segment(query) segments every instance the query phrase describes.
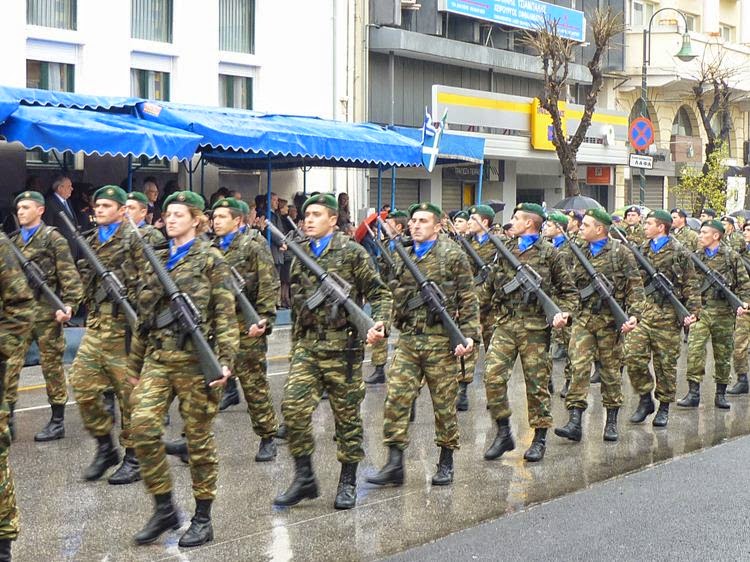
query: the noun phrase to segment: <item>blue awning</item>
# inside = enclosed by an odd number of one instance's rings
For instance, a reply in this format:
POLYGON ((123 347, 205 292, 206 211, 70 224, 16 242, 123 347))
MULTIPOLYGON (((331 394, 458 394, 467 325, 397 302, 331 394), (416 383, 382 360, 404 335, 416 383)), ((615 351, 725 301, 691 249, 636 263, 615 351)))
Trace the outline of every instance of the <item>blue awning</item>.
MULTIPOLYGON (((446 131, 441 135, 437 165, 452 164, 467 162, 482 163, 484 159, 485 138, 478 136, 472 136, 446 131)), ((399 126, 391 126, 390 129, 411 139, 421 142, 422 130, 423 129, 399 126)))
POLYGON ((0 100, 13 100, 20 104, 27 105, 75 108, 81 109, 106 110, 120 109, 125 110, 131 109, 144 99, 139 98, 119 96, 98 96, 66 92, 27 88, 21 88, 5 86, 0 86, 0 100))

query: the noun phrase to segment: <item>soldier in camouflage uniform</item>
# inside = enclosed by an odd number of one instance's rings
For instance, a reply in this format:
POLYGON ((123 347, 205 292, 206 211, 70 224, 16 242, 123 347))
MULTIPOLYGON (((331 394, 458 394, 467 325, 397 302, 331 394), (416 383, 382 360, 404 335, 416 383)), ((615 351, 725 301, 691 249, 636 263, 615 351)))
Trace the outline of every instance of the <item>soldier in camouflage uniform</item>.
POLYGON ((442 210, 431 203, 421 203, 410 206, 410 231, 414 244, 407 251, 424 275, 441 289, 446 298, 445 305, 451 317, 456 318, 459 328, 468 341, 466 347, 460 344, 453 349, 447 332, 439 319, 434 317, 420 300, 420 290, 404 263, 400 262, 392 287, 394 292, 393 311, 394 324, 400 332, 388 382, 384 414, 384 443, 389 449, 388 463, 375 475, 368 478, 369 482, 380 485, 393 484, 402 486, 404 478, 403 452, 408 446, 408 422, 411 406, 416 397, 424 377, 430 390, 435 418, 436 443, 440 448, 440 456, 436 473, 432 479, 432 485, 447 485, 453 482, 453 450, 460 447, 456 409, 458 386, 458 363, 455 358, 470 354, 479 335, 478 303, 468 259, 459 246, 446 235, 439 235, 442 210))
MULTIPOLYGON (((292 264, 291 281, 293 300, 292 356, 289 375, 284 391, 282 410, 287 427, 290 451, 295 460, 295 475, 291 486, 274 500, 276 506, 292 506, 303 500, 318 497, 318 488, 310 460, 314 449, 312 417, 324 390, 328 391, 330 405, 334 415, 336 439, 338 450, 337 458, 342 465, 334 507, 338 509, 352 509, 356 502, 356 472, 358 463, 365 457, 362 445, 363 434, 360 406, 365 390, 361 367, 364 356, 364 347, 344 308, 324 303, 311 310, 307 301, 318 291, 319 281, 297 259, 292 264)), ((301 245, 325 271, 336 274, 352 286, 352 298, 359 303, 365 298, 371 305, 374 325, 368 332, 367 343, 372 344, 385 337, 386 322, 390 319, 391 293, 376 271, 369 255, 364 248, 335 229, 338 217, 338 203, 332 194, 318 194, 307 199, 301 210, 305 218, 305 232, 311 239, 301 245)))
MULTIPOLYGON (((507 392, 507 385, 512 373, 516 358, 520 356, 525 382, 529 425, 535 431, 532 443, 524 455, 525 461, 534 462, 542 461, 546 448, 546 433, 552 422, 549 391, 550 367, 549 357, 550 329, 544 312, 536 300, 526 303, 521 287, 507 294, 504 288, 515 279, 517 271, 502 257, 493 268, 490 277, 479 293, 483 309, 488 302, 497 318, 485 364, 485 382, 489 409, 498 429, 493 443, 485 453, 484 459, 492 460, 515 448, 509 422, 511 413, 507 392)), ((559 330, 567 324, 571 313, 576 308, 577 294, 570 275, 570 263, 553 245, 539 235, 546 214, 540 205, 529 203, 517 204, 512 220, 514 237, 508 244, 509 249, 519 260, 532 268, 542 279, 542 289, 557 303, 561 310, 553 319, 553 327, 559 330)), ((480 219, 476 214, 472 214, 472 220, 480 219)))
POLYGON ((727 215, 726 215, 721 218, 721 222, 725 229, 725 233, 721 240, 725 244, 726 244, 736 252, 741 254, 745 252, 745 243, 743 235, 737 231, 737 218, 727 215))
POLYGON ((699 218, 702 224, 706 221, 716 219, 718 213, 714 209, 708 208, 702 208, 699 218))
MULTIPOLYGON (((734 369, 737 379, 736 383, 731 388, 727 390, 727 394, 748 394, 749 388, 747 375, 748 367, 748 350, 750 347, 750 314, 746 314, 736 319, 733 361, 734 369)), ((750 272, 750 259, 748 256, 748 250, 750 247, 750 223, 745 223, 742 232, 745 243, 744 251, 741 254, 742 261, 749 274, 750 272)))
POLYGON ((169 298, 149 265, 145 268, 144 287, 137 298, 141 335, 147 346, 143 368, 132 398, 134 406, 131 422, 133 437, 146 488, 155 498, 155 512, 143 529, 134 536, 137 544, 150 544, 167 530, 178 527, 180 523, 172 498, 172 484, 162 436, 164 417, 175 394, 178 400, 189 452, 189 462, 196 507, 190 526, 178 541, 181 547, 198 546, 212 540, 211 506, 217 490, 218 462, 212 429, 221 396, 221 388, 229 377, 239 343, 234 296, 228 285, 230 271, 220 252, 201 236, 208 228, 208 220, 203 213, 204 201, 200 195, 187 191, 178 191, 165 200, 164 220, 170 241, 168 250, 157 252, 158 258, 166 260, 165 268, 179 289, 191 299, 202 319, 201 330, 212 346, 224 376, 207 386, 195 348, 190 340, 181 347, 179 328, 170 308, 169 298))
MULTIPOLYGON (((268 348, 267 339, 271 332, 276 316, 276 299, 279 293, 280 282, 267 242, 257 230, 250 230, 246 235, 239 232, 240 221, 243 210, 239 200, 232 198, 222 198, 213 205, 214 246, 219 248, 228 264, 236 270, 245 281, 245 294, 262 320, 258 324, 248 325, 238 305, 237 318, 240 329, 240 351, 235 362, 234 376, 238 379, 243 390, 254 432, 261 438, 259 449, 255 457, 256 462, 272 461, 278 452, 273 438, 279 428, 272 402, 267 377, 266 353, 268 348)), ((237 385, 235 378, 231 378, 229 383, 237 396, 237 385)), ((239 396, 236 397, 228 403, 239 403, 239 396)), ((219 408, 225 403, 226 393, 219 408)))
POLYGON ((470 234, 470 228, 468 223, 469 219, 469 214, 464 211, 458 211, 453 217, 452 221, 455 229, 458 234, 466 236, 470 234))
POLYGON ((19 513, 16 503, 15 488, 8 462, 11 438, 8 426, 9 413, 4 396, 6 362, 24 338, 30 335, 34 318, 34 310, 33 295, 27 283, 26 278, 9 246, 10 242, 4 233, 0 232, 0 297, 0 560, 11 560, 11 542, 17 538, 19 530, 19 513))
POLYGON ((8 359, 5 394, 11 413, 15 408, 19 378, 28 349, 33 341, 37 341, 40 352, 40 360, 46 385, 47 395, 52 411, 51 419, 45 427, 34 436, 35 441, 44 442, 63 438, 65 434, 64 423, 65 405, 68 397, 63 362, 65 347, 63 324, 69 320, 83 297, 80 279, 72 257, 67 240, 54 228, 44 224, 41 219, 46 206, 43 195, 35 191, 25 191, 14 200, 21 229, 12 240, 26 257, 39 266, 51 290, 58 294, 66 305, 66 309, 53 311, 45 300, 37 300, 34 305, 34 321, 32 329, 14 350, 13 355, 8 359))
MULTIPOLYGON (((687 328, 695 322, 700 312, 701 302, 697 276, 687 249, 669 235, 673 217, 665 210, 656 210, 648 213, 643 230, 647 240, 640 249, 643 256, 672 283, 676 297, 684 303, 690 314, 680 327, 675 309, 659 290, 647 290, 641 321, 625 342, 625 356, 628 374, 633 388, 640 396, 639 405, 630 419, 630 423, 640 423, 655 411, 652 395, 653 390, 660 407, 652 422, 655 427, 667 426, 670 403, 675 401, 677 366, 680 350, 681 328, 687 328), (652 359, 652 353, 656 385, 649 371, 649 363, 652 359)), ((648 287, 650 280, 645 271, 641 270, 644 285, 648 287)))
MULTIPOLYGON (((685 397, 677 403, 680 407, 698 407, 700 400, 700 385, 703 379, 706 359, 706 344, 711 340, 714 357, 714 377, 716 382, 715 407, 721 409, 730 409, 725 394, 730 378, 730 364, 733 348, 735 318, 744 315, 746 307, 740 307, 736 310, 731 309, 722 290, 706 283, 705 279, 701 279, 702 306, 700 319, 690 331, 688 344, 687 375, 689 390, 685 397)), ((711 219, 703 223, 700 229, 698 258, 709 267, 723 276, 731 290, 746 304, 750 298, 750 278, 739 254, 720 242, 725 230, 720 220, 711 219)), ((699 272, 699 279, 703 276, 699 272)))
POLYGON ((684 209, 678 208, 671 209, 672 225, 673 223, 672 232, 673 236, 690 252, 695 252, 698 247, 698 234, 687 225, 687 213, 684 209))
POLYGON ((627 239, 633 243, 640 247, 643 243, 645 239, 643 228, 641 222, 641 211, 640 207, 634 205, 627 208, 625 214, 624 221, 626 224, 625 230, 627 239))
MULTIPOLYGON (((141 479, 130 433, 130 397, 133 387, 132 377, 129 373, 126 346, 129 328, 125 316, 108 300, 102 282, 88 262, 80 259, 79 264, 88 314, 86 331, 71 369, 71 382, 85 427, 97 441, 97 451, 94 460, 84 473, 84 478, 89 481, 99 479, 109 467, 116 465, 121 459, 112 439, 113 420, 105 408, 101 395, 109 386, 117 392, 121 410, 121 424, 120 443, 126 451, 122 466, 107 480, 111 484, 128 484, 141 479)), ((125 219, 127 194, 118 186, 104 186, 94 193, 94 202, 98 228, 88 237, 88 243, 106 268, 114 273, 125 286, 129 302, 134 302, 140 286, 140 274, 144 266, 135 233, 125 219)))
MULTIPOLYGON (((555 434, 573 441, 580 441, 582 436, 581 417, 588 404, 587 399, 590 384, 589 375, 591 362, 597 355, 601 363, 602 402, 607 411, 607 416, 603 437, 606 442, 618 440, 617 421, 618 412, 623 400, 620 371, 622 356, 622 346, 621 337, 616 328, 613 314, 596 292, 581 302, 580 310, 574 321, 569 351, 572 358, 573 376, 566 400, 566 408, 570 411, 568 424, 555 430, 555 434)), ((642 310, 644 295, 642 280, 631 252, 618 241, 609 239, 608 230, 612 224, 611 216, 600 209, 588 209, 584 217, 580 236, 586 241, 581 250, 595 269, 613 284, 613 295, 629 317, 620 330, 623 334, 631 332, 636 326, 642 310)), ((577 258, 573 266, 572 275, 579 292, 587 288, 592 281, 577 258)))

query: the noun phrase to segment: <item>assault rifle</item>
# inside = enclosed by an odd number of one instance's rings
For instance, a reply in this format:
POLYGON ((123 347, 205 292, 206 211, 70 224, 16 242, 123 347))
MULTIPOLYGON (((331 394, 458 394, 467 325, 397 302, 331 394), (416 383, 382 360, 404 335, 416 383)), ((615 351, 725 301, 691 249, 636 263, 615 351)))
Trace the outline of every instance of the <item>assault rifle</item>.
POLYGON ((472 245, 470 241, 456 230, 449 217, 448 216, 446 224, 450 226, 449 227, 454 238, 462 247, 475 264, 478 272, 474 279, 475 285, 480 285, 485 282, 488 277, 490 269, 490 265, 484 262, 484 261, 472 245))
POLYGON ((244 291, 246 286, 246 282, 244 278, 234 266, 230 265, 231 277, 229 280, 231 289, 236 299, 245 321, 249 326, 260 324, 261 319, 250 301, 244 291))
POLYGON ((368 332, 374 325, 373 321, 354 301, 350 296, 352 286, 335 273, 326 271, 294 241, 287 237, 276 227, 268 222, 266 226, 270 232, 275 243, 279 246, 285 245, 303 265, 307 269, 318 279, 319 285, 318 290, 305 302, 309 309, 313 310, 326 301, 330 302, 334 307, 343 306, 347 313, 350 321, 356 328, 362 340, 366 341, 368 332))
POLYGON ((693 262, 696 269, 700 271, 705 277, 703 286, 701 288, 701 293, 713 286, 723 293, 733 311, 739 308, 747 308, 745 304, 729 287, 727 280, 718 272, 706 265, 695 253, 691 252, 690 257, 693 262))
POLYGON ((189 295, 181 291, 151 246, 142 236, 133 220, 129 217, 145 256, 153 269, 169 301, 170 311, 174 322, 177 326, 179 347, 183 349, 189 337, 198 355, 204 380, 207 386, 212 382, 223 378, 223 369, 201 329, 201 315, 189 295))
POLYGON ((392 270, 396 266, 389 252, 376 234, 370 227, 367 223, 363 223, 372 238, 377 246, 379 250, 380 255, 385 261, 388 268, 392 270))
POLYGON ((411 258, 404 247, 401 238, 395 235, 387 224, 378 217, 381 226, 389 239, 395 241, 395 251, 411 274, 416 282, 420 292, 419 301, 414 303, 414 308, 422 305, 426 306, 429 314, 438 318, 448 334, 451 344, 451 351, 459 345, 468 346, 468 341, 445 306, 446 297, 439 287, 435 282, 428 279, 411 258))
POLYGON ((21 267, 27 279, 28 284, 34 292, 35 298, 43 297, 46 302, 56 311, 58 310, 65 312, 66 308, 64 303, 52 289, 47 284, 45 275, 37 264, 26 257, 16 245, 7 236, 1 236, 0 238, 10 247, 21 267))
POLYGON ((100 281, 108 299, 113 304, 113 315, 116 316, 118 309, 122 310, 132 331, 136 331, 138 327, 138 317, 133 307, 127 299, 127 292, 125 286, 115 273, 105 267, 83 236, 72 223, 64 211, 60 211, 58 215, 65 227, 73 237, 84 258, 93 268, 100 281))

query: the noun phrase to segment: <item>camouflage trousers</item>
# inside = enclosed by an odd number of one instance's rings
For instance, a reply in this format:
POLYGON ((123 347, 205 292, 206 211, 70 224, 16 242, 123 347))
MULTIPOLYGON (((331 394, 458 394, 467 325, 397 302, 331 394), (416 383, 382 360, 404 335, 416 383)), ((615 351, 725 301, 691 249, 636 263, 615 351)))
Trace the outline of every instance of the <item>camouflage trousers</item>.
POLYGON ((46 320, 32 323, 31 330, 19 336, 18 344, 13 353, 8 359, 5 383, 5 391, 6 401, 10 404, 15 404, 17 400, 17 393, 20 373, 23 367, 26 355, 33 340, 37 342, 40 354, 40 361, 46 385, 47 396, 49 403, 57 405, 67 403, 67 394, 65 374, 63 367, 63 357, 65 349, 65 341, 61 325, 53 320, 46 320))
POLYGON ((665 403, 675 402, 677 364, 680 353, 680 344, 681 332, 674 314, 664 310, 664 314, 658 317, 643 317, 635 329, 627 335, 624 346, 625 352, 625 361, 631 384, 636 393, 640 395, 649 394, 655 390, 655 396, 658 401, 665 403), (649 371, 649 363, 652 359, 656 382, 649 371))
POLYGON ((329 401, 334 418, 338 461, 344 463, 360 462, 364 457, 364 451, 362 447, 363 431, 360 406, 365 394, 365 387, 362 377, 362 362, 365 354, 362 348, 353 350, 350 368, 346 350, 322 350, 315 339, 303 339, 296 342, 293 349, 289 375, 285 386, 282 413, 287 428, 290 452, 294 458, 313 454, 314 448, 312 416, 319 403, 324 389, 328 391, 329 401))
MULTIPOLYGON (((568 351, 572 329, 569 325, 560 330, 552 330, 551 341, 555 343, 558 348, 562 350, 565 364, 564 369, 564 380, 570 382, 572 379, 572 372, 573 374, 572 363, 568 351)), ((548 364, 550 375, 552 374, 553 362, 551 352, 548 356, 548 364)))
POLYGON ((384 338, 378 341, 375 345, 372 346, 372 352, 371 361, 374 366, 381 366, 387 364, 388 352, 388 338, 384 338))
POLYGON ((400 334, 387 383, 387 391, 384 412, 384 442, 386 446, 394 446, 404 451, 409 445, 408 432, 409 417, 412 403, 417 397, 424 378, 430 391, 433 406, 437 446, 452 449, 459 449, 459 435, 456 408, 456 403, 458 392, 458 364, 452 352, 448 338, 444 336, 400 334))
POLYGON ((748 351, 750 347, 750 314, 746 314, 741 317, 737 318, 735 327, 733 360, 734 370, 736 374, 748 374, 748 351))
POLYGON ((7 407, 4 403, 0 411, 0 539, 16 540, 19 532, 19 511, 17 507, 14 480, 8 462, 11 440, 10 432, 8 426, 9 412, 7 407))
POLYGON ((579 408, 586 409, 590 383, 591 365, 597 357, 601 364, 601 389, 603 406, 608 409, 621 407, 623 401, 622 386, 620 370, 622 359, 622 336, 616 332, 611 314, 603 313, 597 316, 587 315, 576 319, 573 325, 568 353, 571 358, 573 375, 565 403, 567 409, 579 408))
POLYGON ((710 338, 713 347, 714 363, 714 379, 717 384, 728 384, 730 380, 730 363, 733 351, 735 320, 735 316, 727 306, 712 306, 708 305, 702 309, 700 319, 691 326, 688 344, 687 373, 687 380, 699 383, 703 380, 707 355, 706 347, 710 338))
POLYGON ((263 336, 256 338, 251 338, 244 334, 240 337, 240 351, 236 357, 234 373, 239 381, 246 401, 254 432, 261 438, 274 436, 278 429, 278 423, 271 398, 267 375, 266 353, 267 349, 267 338, 263 336))
POLYGON ((172 482, 164 444, 162 440, 164 418, 175 395, 179 401, 179 410, 184 424, 183 429, 187 443, 193 492, 195 499, 214 499, 216 495, 218 472, 218 459, 211 425, 217 413, 223 389, 219 388, 211 389, 206 387, 196 355, 188 351, 156 349, 148 345, 140 380, 133 392, 132 401, 134 406, 131 421, 133 440, 143 479, 149 493, 155 495, 165 494, 172 490, 172 482))
POLYGON ((120 443, 123 447, 131 448, 133 444, 130 434, 131 398, 133 387, 129 379, 128 361, 125 351, 125 329, 122 321, 115 320, 110 316, 100 318, 100 324, 87 328, 71 370, 71 383, 84 425, 93 437, 105 436, 111 433, 113 424, 112 419, 103 404, 102 393, 111 387, 117 393, 121 411, 121 424, 120 443))
POLYGON ((549 353, 550 333, 548 329, 530 330, 525 327, 524 318, 518 317, 503 321, 496 326, 487 354, 484 378, 488 405, 492 418, 496 420, 508 418, 512 414, 508 397, 507 388, 516 359, 520 355, 526 390, 528 420, 531 428, 550 428, 553 422, 550 410, 550 397, 548 386, 550 376, 549 363, 549 353))
MULTIPOLYGON (((464 368, 463 373, 460 366, 460 359, 458 360, 459 368, 459 382, 470 384, 473 380, 479 355, 479 342, 475 342, 475 348, 471 355, 464 357, 464 368)), ((482 342, 486 353, 489 348, 495 325, 496 315, 489 311, 487 314, 483 314, 481 320, 481 330, 482 342)))

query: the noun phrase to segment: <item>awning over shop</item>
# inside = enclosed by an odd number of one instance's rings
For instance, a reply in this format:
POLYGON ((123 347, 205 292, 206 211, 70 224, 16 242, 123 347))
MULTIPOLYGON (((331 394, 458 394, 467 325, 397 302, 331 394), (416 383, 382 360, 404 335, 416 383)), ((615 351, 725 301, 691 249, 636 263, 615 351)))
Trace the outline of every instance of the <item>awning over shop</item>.
MULTIPOLYGON (((485 138, 478 136, 474 136, 452 133, 447 131, 442 134, 440 141, 438 160, 437 165, 464 163, 467 162, 482 163, 484 159, 485 138)), ((421 143, 422 129, 398 126, 394 126, 388 129, 421 143)))
POLYGON ((125 110, 134 108, 136 104, 144 100, 138 98, 119 96, 98 96, 40 89, 0 86, 0 100, 15 100, 17 104, 28 105, 100 110, 109 110, 118 109, 125 110))

